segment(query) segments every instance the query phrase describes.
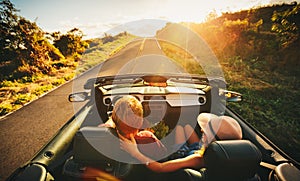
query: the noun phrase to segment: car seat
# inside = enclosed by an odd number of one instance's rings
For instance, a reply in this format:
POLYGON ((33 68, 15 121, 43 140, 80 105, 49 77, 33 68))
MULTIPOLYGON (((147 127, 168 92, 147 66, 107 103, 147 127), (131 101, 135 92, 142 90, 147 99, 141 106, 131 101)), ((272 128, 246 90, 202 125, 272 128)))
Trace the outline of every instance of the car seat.
MULTIPOLYGON (((128 158, 128 154, 120 149, 119 141, 114 129, 110 128, 102 127, 84 127, 78 130, 74 138, 73 147, 73 156, 68 159, 64 165, 63 172, 65 175, 77 178, 83 178, 86 176, 85 171, 87 167, 95 168, 118 178, 123 178, 130 172, 131 168, 131 164, 123 163, 113 158, 119 157, 128 158)), ((97 175, 88 174, 89 178, 93 177, 97 177, 97 175)))
POLYGON ((205 175, 207 178, 204 180, 240 180, 238 181, 245 180, 259 180, 257 173, 257 171, 260 165, 262 154, 254 144, 247 140, 225 140, 223 141, 216 141, 210 144, 204 154, 204 162, 206 166, 205 175))

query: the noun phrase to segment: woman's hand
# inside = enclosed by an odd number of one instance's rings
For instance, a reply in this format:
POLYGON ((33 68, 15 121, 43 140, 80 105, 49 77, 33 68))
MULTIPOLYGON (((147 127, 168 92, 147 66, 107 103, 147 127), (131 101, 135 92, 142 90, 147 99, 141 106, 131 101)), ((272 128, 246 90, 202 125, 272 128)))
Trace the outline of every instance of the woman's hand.
POLYGON ((130 136, 131 139, 130 140, 126 138, 119 134, 118 134, 121 139, 120 144, 120 148, 127 152, 132 156, 135 157, 139 154, 140 154, 140 153, 137 147, 137 144, 134 138, 134 136, 132 133, 130 136))

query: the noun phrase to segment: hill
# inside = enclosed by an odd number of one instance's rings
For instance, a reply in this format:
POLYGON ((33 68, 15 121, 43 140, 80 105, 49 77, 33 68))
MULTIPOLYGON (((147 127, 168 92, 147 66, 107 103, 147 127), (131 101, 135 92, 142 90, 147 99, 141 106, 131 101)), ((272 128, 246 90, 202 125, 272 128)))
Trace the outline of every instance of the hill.
POLYGON ((300 29, 300 14, 299 16, 300 5, 295 4, 286 4, 257 8, 234 13, 224 13, 222 16, 202 24, 191 24, 190 27, 211 45, 212 48, 221 60, 225 58, 237 55, 244 59, 248 60, 260 58, 261 62, 265 61, 268 65, 268 70, 279 70, 283 66, 289 67, 285 73, 290 73, 290 71, 297 73, 299 65, 298 59, 300 52, 296 51, 299 47, 300 43, 299 39, 300 29), (294 55, 292 57, 288 56, 290 54, 294 55))

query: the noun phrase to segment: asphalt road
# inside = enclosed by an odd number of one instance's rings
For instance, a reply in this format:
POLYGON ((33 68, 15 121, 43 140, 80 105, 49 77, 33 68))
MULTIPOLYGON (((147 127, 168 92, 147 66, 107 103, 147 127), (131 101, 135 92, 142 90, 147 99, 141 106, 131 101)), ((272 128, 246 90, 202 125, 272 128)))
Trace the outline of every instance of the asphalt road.
MULTIPOLYGON (((72 116, 74 113, 74 108, 72 103, 68 102, 68 95, 73 91, 74 81, 70 81, 27 105, 0 120, 0 180, 7 178, 7 176, 17 168, 32 158, 35 153, 63 126, 72 116)), ((88 77, 91 72, 89 72, 83 76, 82 76, 75 80, 79 82, 88 77)), ((79 107, 83 103, 80 103, 75 106, 79 107)))
POLYGON ((156 39, 147 38, 141 41, 137 41, 133 42, 127 46, 124 50, 116 55, 112 58, 105 62, 104 62, 99 71, 99 76, 106 76, 123 74, 138 73, 184 73, 183 69, 170 60, 164 55, 158 42, 156 39))
POLYGON ((68 102, 68 95, 73 92, 83 91, 83 85, 87 79, 97 76, 114 75, 122 73, 137 73, 141 72, 152 73, 167 73, 165 72, 177 73, 184 72, 169 60, 165 58, 156 39, 140 39, 129 44, 123 49, 111 58, 71 81, 61 86, 0 120, 0 180, 4 180, 17 168, 31 159, 50 138, 54 136, 57 131, 63 126, 84 103, 73 103, 68 102), (145 62, 145 59, 147 63, 141 63, 141 61, 145 62))

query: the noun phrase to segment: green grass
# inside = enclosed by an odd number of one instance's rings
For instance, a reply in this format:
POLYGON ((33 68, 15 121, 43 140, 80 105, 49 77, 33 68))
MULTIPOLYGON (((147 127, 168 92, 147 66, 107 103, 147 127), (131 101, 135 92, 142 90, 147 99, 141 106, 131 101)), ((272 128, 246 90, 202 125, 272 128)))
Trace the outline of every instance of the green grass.
POLYGON ((168 58, 169 58, 181 67, 187 72, 191 74, 205 74, 199 63, 196 62, 193 57, 184 50, 179 47, 169 43, 162 41, 158 42, 160 43, 162 49, 168 58))
MULTIPOLYGON (((251 60, 247 61, 242 59, 239 57, 234 57, 224 60, 220 60, 225 78, 228 84, 227 89, 239 92, 243 94, 243 101, 239 103, 229 103, 228 106, 230 107, 244 118, 248 122, 269 138, 277 145, 284 150, 290 155, 294 155, 300 152, 300 124, 299 120, 300 108, 298 101, 300 94, 299 89, 300 81, 297 77, 297 72, 286 74, 279 72, 269 70, 268 64, 263 61, 251 60)), ((182 50, 181 52, 175 47, 162 43, 161 44, 164 53, 179 64, 184 65, 185 59, 182 50), (182 54, 180 56, 178 52, 182 54)), ((203 74, 201 68, 194 69, 190 67, 195 67, 200 66, 195 61, 189 60, 192 63, 184 68, 190 73, 203 74)), ((192 57, 188 57, 190 60, 192 57)))
POLYGON ((0 101, 0 117, 18 109, 29 102, 36 99, 47 92, 60 85, 66 81, 64 77, 65 76, 75 75, 69 70, 69 72, 66 71, 58 73, 54 76, 50 76, 41 74, 42 75, 37 75, 31 78, 27 77, 24 77, 18 80, 12 81, 4 81, 1 83, 0 92, 1 96, 0 101))
POLYGON ((281 72, 273 71, 269 71, 267 64, 253 64, 253 61, 244 61, 237 57, 233 60, 229 60, 230 64, 225 64, 224 68, 227 82, 228 80, 228 88, 242 93, 244 98, 243 102, 236 104, 228 104, 230 106, 252 125, 253 125, 282 149, 287 151, 291 155, 300 152, 300 127, 299 118, 300 108, 299 104, 296 100, 300 97, 299 86, 300 81, 296 78, 297 72, 293 75, 287 75, 281 72))

